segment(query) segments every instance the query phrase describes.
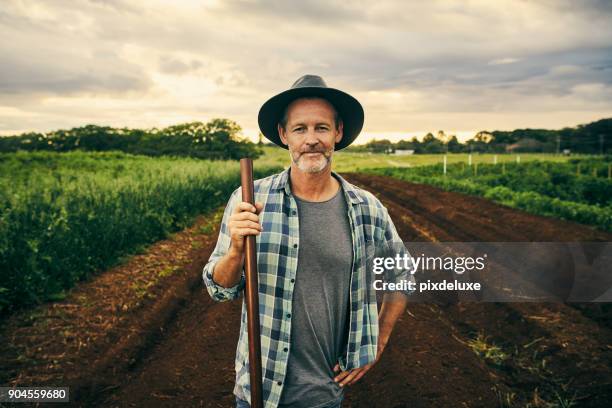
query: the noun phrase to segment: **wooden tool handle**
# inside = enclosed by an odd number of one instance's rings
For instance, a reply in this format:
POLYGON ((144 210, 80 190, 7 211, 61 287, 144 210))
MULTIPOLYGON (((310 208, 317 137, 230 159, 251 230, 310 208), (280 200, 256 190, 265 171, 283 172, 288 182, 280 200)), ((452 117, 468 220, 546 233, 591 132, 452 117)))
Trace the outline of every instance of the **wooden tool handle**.
MULTIPOLYGON (((262 376, 260 331, 257 266, 256 239, 255 235, 247 235, 245 238, 245 270, 246 279, 245 296, 247 313, 248 331, 250 376, 251 398, 251 407, 256 408, 263 408, 262 376)), ((242 195, 242 201, 255 205, 254 198, 253 171, 253 166, 252 159, 248 158, 241 158, 240 164, 242 195)))

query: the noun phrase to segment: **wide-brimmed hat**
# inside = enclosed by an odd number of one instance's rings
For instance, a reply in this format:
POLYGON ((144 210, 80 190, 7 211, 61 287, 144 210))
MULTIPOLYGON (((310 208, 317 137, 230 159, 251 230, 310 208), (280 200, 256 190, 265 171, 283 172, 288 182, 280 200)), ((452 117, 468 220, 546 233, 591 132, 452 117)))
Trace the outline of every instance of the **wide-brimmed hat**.
POLYGON ((335 150, 339 150, 348 146, 356 139, 362 129, 364 120, 364 109, 357 99, 346 93, 337 89, 328 87, 322 77, 315 75, 304 75, 292 84, 291 88, 276 95, 265 102, 260 109, 258 116, 259 127, 264 136, 278 146, 288 149, 282 142, 279 135, 277 125, 281 120, 287 105, 294 100, 301 97, 318 96, 323 98, 330 102, 337 111, 343 122, 343 137, 335 146, 335 150))

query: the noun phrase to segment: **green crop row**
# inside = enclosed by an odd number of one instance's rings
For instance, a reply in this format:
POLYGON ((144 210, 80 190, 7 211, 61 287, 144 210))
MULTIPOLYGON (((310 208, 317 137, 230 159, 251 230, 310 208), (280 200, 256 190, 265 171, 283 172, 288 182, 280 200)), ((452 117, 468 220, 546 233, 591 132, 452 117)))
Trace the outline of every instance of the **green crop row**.
POLYGON ((601 160, 597 162, 590 160, 586 162, 570 163, 536 161, 525 163, 480 164, 469 166, 464 163, 459 163, 448 165, 446 175, 443 175, 443 165, 439 164, 435 165, 418 167, 407 171, 416 175, 431 177, 443 176, 448 179, 461 180, 469 180, 480 185, 485 185, 490 187, 503 186, 515 191, 526 192, 535 192, 548 197, 592 205, 598 205, 603 207, 612 205, 612 173, 612 165, 601 160))
MULTIPOLYGON (((479 178, 473 179, 468 177, 461 179, 436 175, 423 175, 418 173, 421 168, 413 169, 385 168, 373 168, 366 171, 370 173, 389 176, 412 182, 433 185, 446 190, 481 196, 512 207, 517 208, 533 213, 592 225, 606 231, 612 231, 612 206, 603 206, 565 200, 555 197, 548 196, 535 191, 516 191, 506 186, 481 183, 479 178)), ((532 181, 526 178, 524 182, 528 185, 532 181)), ((432 169, 426 169, 425 173, 432 169)))
MULTIPOLYGON (((233 190, 240 184, 238 162, 213 162, 184 158, 153 158, 116 153, 51 153, 37 152, 0 155, 0 312, 5 312, 17 307, 62 297, 66 290, 92 273, 112 266, 123 256, 189 225, 198 214, 207 213, 225 202, 233 190)), ((255 177, 259 178, 281 170, 277 167, 255 168, 255 177)))

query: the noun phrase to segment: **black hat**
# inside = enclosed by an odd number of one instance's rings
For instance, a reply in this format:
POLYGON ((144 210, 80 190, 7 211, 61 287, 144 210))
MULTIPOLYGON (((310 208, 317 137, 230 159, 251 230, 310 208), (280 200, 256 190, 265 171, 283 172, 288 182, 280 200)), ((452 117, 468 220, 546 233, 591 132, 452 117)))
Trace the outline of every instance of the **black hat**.
POLYGON ((351 144, 359 134, 362 129, 364 120, 364 111, 361 104, 354 97, 340 90, 328 87, 321 76, 311 75, 304 75, 296 81, 289 89, 274 96, 265 102, 260 109, 258 116, 259 127, 264 136, 278 146, 288 149, 282 142, 278 133, 277 125, 281 120, 287 105, 294 100, 301 97, 318 96, 329 101, 337 111, 343 122, 343 137, 335 146, 335 150, 339 150, 351 144))

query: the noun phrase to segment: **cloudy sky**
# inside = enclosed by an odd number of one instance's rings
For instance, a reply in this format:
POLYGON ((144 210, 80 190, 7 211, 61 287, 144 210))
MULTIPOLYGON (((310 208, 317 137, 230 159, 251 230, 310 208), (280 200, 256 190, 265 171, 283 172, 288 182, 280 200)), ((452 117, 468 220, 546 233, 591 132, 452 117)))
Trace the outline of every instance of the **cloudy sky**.
POLYGON ((477 131, 529 127, 560 128, 612 116, 612 2, 556 0, 528 1, 336 1, 324 0, 292 2, 281 0, 256 1, 84 0, 3 1, 0 11, 0 135, 33 130, 42 131, 92 124, 149 128, 225 116, 242 125, 245 135, 255 139, 258 131, 256 118, 260 105, 269 97, 285 89, 304 73, 322 75, 329 85, 351 93, 363 103, 367 119, 358 143, 374 137, 398 138, 443 130, 465 139, 477 131))

